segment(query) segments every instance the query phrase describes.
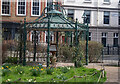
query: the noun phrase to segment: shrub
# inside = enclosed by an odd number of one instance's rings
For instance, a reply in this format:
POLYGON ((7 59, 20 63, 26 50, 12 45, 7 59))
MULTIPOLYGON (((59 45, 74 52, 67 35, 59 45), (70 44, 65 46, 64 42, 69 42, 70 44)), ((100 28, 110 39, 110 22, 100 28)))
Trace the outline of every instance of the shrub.
POLYGON ((65 56, 60 58, 64 58, 62 59, 66 62, 73 62, 73 53, 74 47, 70 47, 69 45, 65 44, 61 45, 59 45, 59 49, 60 55, 61 55, 65 56))
POLYGON ((18 58, 16 57, 8 57, 6 60, 7 63, 12 63, 17 64, 18 62, 18 58))
MULTIPOLYGON (((88 50, 89 62, 97 62, 100 56, 101 56, 101 52, 103 48, 102 44, 98 42, 93 41, 89 41, 88 44, 88 50)), ((84 41, 80 41, 81 50, 82 50, 85 52, 83 53, 85 57, 86 46, 86 42, 84 41)))
POLYGON ((103 48, 103 45, 100 43, 92 41, 90 41, 89 44, 89 49, 88 53, 89 57, 89 62, 97 62, 99 58, 100 57, 102 52, 101 52, 103 48))

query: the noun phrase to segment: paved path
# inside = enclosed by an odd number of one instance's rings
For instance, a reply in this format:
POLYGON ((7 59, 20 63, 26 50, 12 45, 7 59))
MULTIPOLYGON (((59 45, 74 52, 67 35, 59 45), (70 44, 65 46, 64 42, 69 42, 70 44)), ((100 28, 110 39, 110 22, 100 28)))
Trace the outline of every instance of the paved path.
MULTIPOLYGON (((105 70, 107 73, 107 80, 105 84, 110 84, 108 83, 113 84, 120 84, 120 67, 108 66, 104 66, 105 70)), ((94 68, 100 70, 102 69, 101 63, 91 63, 87 66, 86 67, 90 68, 94 68)))

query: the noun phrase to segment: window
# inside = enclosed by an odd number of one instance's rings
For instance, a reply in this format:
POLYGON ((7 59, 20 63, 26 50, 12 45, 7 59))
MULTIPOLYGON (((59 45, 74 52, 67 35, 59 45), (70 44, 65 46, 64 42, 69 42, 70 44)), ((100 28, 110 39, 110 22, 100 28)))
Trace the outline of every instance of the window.
POLYGON ((118 33, 114 33, 113 44, 114 47, 117 47, 118 45, 118 37, 119 37, 118 33))
POLYGON ((109 4, 110 0, 104 0, 104 2, 108 2, 109 4))
POLYGON ((89 32, 89 41, 91 41, 91 32, 89 32))
POLYGON ((2 15, 10 15, 10 0, 2 0, 1 4, 2 2, 2 6, 1 9, 2 7, 1 11, 2 15))
POLYGON ((84 0, 87 1, 92 1, 90 0, 84 0))
POLYGON ((84 12, 87 17, 87 20, 86 18, 85 22, 86 24, 88 20, 88 23, 90 23, 91 11, 87 10, 84 11, 84 12))
POLYGON ((119 22, 118 20, 120 26, 120 11, 119 13, 119 22))
POLYGON ((91 0, 84 0, 84 2, 91 2, 91 0))
POLYGON ((106 47, 106 43, 107 33, 102 33, 102 43, 104 47, 106 47))
POLYGON ((24 15, 25 17, 26 13, 26 0, 17 0, 17 15, 24 15))
POLYGON ((110 12, 105 11, 104 14, 104 24, 109 24, 110 12))
POLYGON ((40 14, 40 0, 32 0, 32 4, 31 2, 32 6, 32 7, 31 10, 32 8, 31 15, 34 16, 39 16, 40 14))
POLYGON ((74 10, 70 9, 68 9, 68 18, 74 20, 74 10))

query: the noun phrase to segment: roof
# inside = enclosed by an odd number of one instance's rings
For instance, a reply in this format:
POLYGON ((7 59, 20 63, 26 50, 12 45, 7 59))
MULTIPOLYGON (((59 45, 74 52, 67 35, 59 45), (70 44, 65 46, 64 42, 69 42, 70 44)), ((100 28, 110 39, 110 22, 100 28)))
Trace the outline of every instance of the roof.
MULTIPOLYGON (((55 9, 52 10, 45 13, 45 10, 44 10, 42 15, 36 20, 32 22, 28 22, 26 27, 27 27, 28 30, 39 30, 44 31, 48 30, 48 18, 50 21, 50 28, 49 26, 51 32, 52 31, 75 31, 76 27, 75 29, 76 25, 75 27, 76 22, 72 22, 66 18, 65 19, 65 14, 62 12, 55 9)), ((87 25, 81 24, 77 22, 77 30, 86 30, 86 26, 87 25)))

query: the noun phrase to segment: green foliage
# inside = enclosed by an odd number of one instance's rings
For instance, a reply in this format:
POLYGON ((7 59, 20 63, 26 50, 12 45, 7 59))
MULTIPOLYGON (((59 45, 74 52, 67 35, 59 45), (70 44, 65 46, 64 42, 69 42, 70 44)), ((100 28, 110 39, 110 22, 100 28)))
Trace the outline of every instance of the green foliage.
POLYGON ((52 67, 48 67, 50 68, 46 68, 46 70, 47 74, 52 75, 53 71, 54 71, 52 67))
POLYGON ((61 67, 61 72, 63 73, 67 73, 70 69, 70 67, 61 67))
MULTIPOLYGON (((90 69, 83 67, 78 68, 70 67, 66 67, 69 68, 69 71, 65 73, 64 74, 61 70, 61 67, 57 68, 52 68, 54 72, 50 75, 46 73, 46 69, 41 70, 39 75, 38 76, 34 76, 30 74, 33 73, 30 71, 34 68, 31 66, 20 66, 23 70, 24 68, 24 74, 16 74, 15 71, 18 66, 13 65, 8 69, 11 69, 9 73, 9 71, 6 71, 5 76, 2 76, 2 82, 13 82, 11 83, 16 82, 59 82, 59 81, 63 82, 64 80, 68 80, 67 82, 97 82, 98 79, 100 75, 100 71, 99 71, 95 69, 90 69), (75 76, 84 76, 85 74, 89 76, 85 78, 84 77, 82 78, 74 78, 70 80, 67 79, 69 79, 75 76), (90 76, 94 73, 96 72, 98 73, 92 76, 90 76)), ((100 79, 100 82, 105 82, 106 78, 106 74, 105 77, 100 79)), ((38 69, 40 67, 35 66, 34 69, 38 69)))
POLYGON ((63 57, 64 61, 69 62, 73 62, 73 52, 75 47, 70 47, 69 45, 65 44, 61 45, 59 45, 59 49, 60 55, 61 55, 65 56, 63 57))
POLYGON ((6 63, 12 63, 17 64, 18 62, 18 58, 16 57, 9 57, 6 59, 6 63))
POLYGON ((57 74, 57 78, 63 80, 63 81, 67 79, 67 77, 62 74, 58 75, 57 74))
POLYGON ((41 70, 39 69, 32 69, 31 72, 32 76, 40 76, 40 74, 41 70))
POLYGON ((9 74, 10 72, 10 70, 8 69, 2 69, 2 76, 5 76, 9 74))
POLYGON ((5 63, 1 66, 5 69, 9 69, 12 65, 9 63, 5 63))
POLYGON ((23 74, 24 72, 24 68, 21 66, 19 65, 15 67, 15 73, 18 74, 23 74))

